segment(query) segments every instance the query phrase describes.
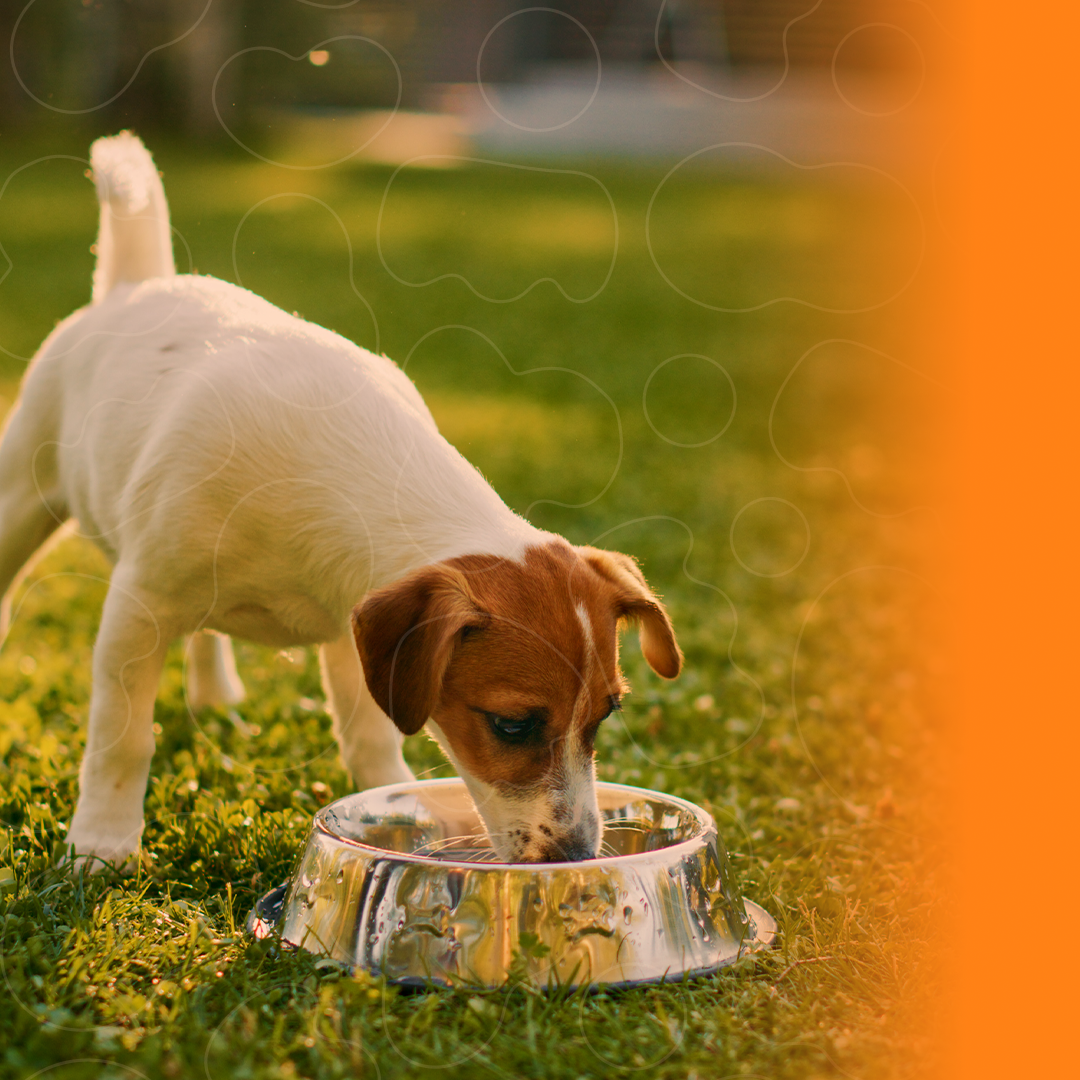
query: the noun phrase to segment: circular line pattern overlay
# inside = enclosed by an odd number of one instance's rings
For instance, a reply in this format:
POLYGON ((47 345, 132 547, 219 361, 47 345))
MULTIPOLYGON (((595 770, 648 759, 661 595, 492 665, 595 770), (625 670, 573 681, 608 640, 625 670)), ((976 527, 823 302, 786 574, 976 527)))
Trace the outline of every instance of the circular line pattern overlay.
POLYGON ((729 533, 729 541, 733 556, 742 568, 753 575, 764 578, 780 578, 791 573, 801 565, 809 552, 811 540, 811 532, 808 520, 801 510, 794 504, 783 498, 766 496, 753 500, 742 507, 736 514, 732 522, 729 533), (789 567, 776 571, 768 571, 757 569, 750 565, 740 556, 735 540, 735 532, 741 518, 754 507, 767 503, 775 503, 786 507, 793 511, 799 518, 805 531, 805 540, 803 548, 797 559, 789 567))
POLYGON ((653 432, 664 441, 675 447, 691 449, 704 447, 718 440, 729 428, 735 417, 737 405, 737 395, 735 385, 726 369, 710 357, 700 354, 687 353, 674 356, 664 361, 653 370, 645 384, 642 396, 642 406, 645 417, 653 432), (728 418, 719 431, 710 437, 696 442, 684 442, 675 440, 660 431, 649 412, 648 397, 650 386, 658 373, 673 362, 687 359, 700 360, 712 365, 722 374, 731 390, 732 400, 731 408, 728 418))
POLYGON ((891 303, 904 293, 916 279, 925 256, 927 242, 925 220, 919 204, 908 188, 894 176, 882 169, 855 161, 836 161, 807 165, 800 164, 768 146, 744 141, 724 141, 700 148, 675 163, 666 173, 653 192, 646 211, 645 228, 646 246, 655 269, 670 288, 686 300, 707 310, 729 314, 740 314, 758 311, 779 303, 792 303, 827 314, 859 314, 871 312, 891 303), (736 306, 714 304, 693 295, 678 285, 664 268, 654 246, 653 215, 658 197, 675 174, 700 157, 713 151, 754 151, 762 153, 800 172, 811 174, 843 168, 878 177, 895 188, 914 212, 917 219, 917 253, 910 272, 901 285, 884 298, 872 303, 855 306, 832 306, 820 304, 802 297, 789 295, 774 296, 753 304, 736 306))
MULTIPOLYGON (((58 114, 72 116, 82 116, 105 108, 126 93, 135 81, 147 61, 151 56, 180 42, 196 30, 210 10, 213 0, 207 0, 196 20, 179 35, 145 51, 138 61, 133 71, 127 80, 111 97, 94 105, 84 108, 72 109, 55 106, 37 95, 28 87, 18 69, 15 56, 15 46, 17 33, 24 19, 37 0, 28 0, 16 19, 10 33, 8 53, 10 69, 23 90, 36 104, 58 114)), ((90 6, 86 3, 82 6, 90 6)))
POLYGON ((237 145, 255 158, 267 164, 297 171, 313 171, 333 167, 353 158, 374 141, 389 125, 400 108, 403 86, 401 70, 395 58, 383 45, 371 38, 360 35, 340 35, 320 41, 296 55, 271 46, 251 46, 238 51, 228 58, 218 71, 211 87, 211 104, 221 127, 237 145), (294 63, 303 61, 311 54, 337 42, 345 41, 358 42, 373 46, 387 58, 393 67, 397 83, 396 99, 393 107, 383 124, 363 142, 346 153, 330 161, 310 165, 292 164, 262 155, 242 141, 227 124, 218 106, 217 95, 218 84, 226 68, 239 58, 248 54, 262 52, 274 54, 294 63))
POLYGON ((551 284, 569 303, 582 304, 591 302, 605 290, 613 273, 618 254, 619 228, 615 201, 607 187, 596 176, 577 170, 535 166, 519 163, 456 155, 424 154, 409 159, 397 167, 386 182, 376 222, 375 237, 376 251, 383 270, 399 284, 411 288, 424 288, 445 280, 459 280, 479 299, 494 304, 511 303, 521 299, 542 283, 551 284), (548 276, 538 278, 514 295, 506 297, 492 297, 481 292, 466 275, 455 272, 441 273, 422 281, 409 281, 395 272, 390 266, 384 249, 383 224, 387 203, 393 184, 401 172, 417 161, 450 161, 491 166, 510 170, 568 176, 581 177, 597 185, 605 197, 611 212, 613 229, 611 258, 602 282, 595 291, 584 297, 571 296, 556 278, 548 276))
POLYGON ((907 30, 894 24, 881 22, 873 22, 861 25, 848 32, 837 45, 831 61, 831 77, 836 92, 843 102, 854 111, 866 116, 878 118, 896 115, 908 108, 917 100, 923 89, 926 77, 926 66, 925 55, 916 38, 907 30), (853 36, 867 30, 890 30, 910 40, 920 58, 920 72, 917 84, 913 92, 900 105, 887 109, 868 109, 855 104, 841 89, 837 75, 837 61, 842 48, 853 36))
POLYGON ((479 49, 476 62, 477 82, 480 93, 491 112, 503 122, 521 131, 540 133, 556 131, 568 126, 581 117, 591 106, 595 100, 601 84, 602 70, 600 51, 593 36, 582 22, 567 12, 550 7, 536 6, 513 11, 497 22, 488 32, 479 49), (512 19, 530 13, 548 13, 558 15, 571 21, 583 32, 588 39, 596 58, 597 68, 596 81, 590 98, 578 112, 567 120, 557 124, 548 126, 532 126, 520 124, 508 118, 493 104, 486 91, 481 73, 481 64, 484 52, 491 37, 505 23, 512 19))

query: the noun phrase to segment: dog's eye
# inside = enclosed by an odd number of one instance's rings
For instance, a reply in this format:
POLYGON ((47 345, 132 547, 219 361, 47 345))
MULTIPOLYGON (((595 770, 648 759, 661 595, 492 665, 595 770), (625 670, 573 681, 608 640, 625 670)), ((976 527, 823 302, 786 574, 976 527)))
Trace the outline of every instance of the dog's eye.
POLYGON ((512 743, 520 743, 526 741, 537 727, 538 717, 532 714, 522 718, 512 718, 504 717, 493 714, 485 714, 493 731, 500 740, 512 743))
POLYGON ((597 726, 605 720, 614 712, 621 711, 622 707, 621 698, 619 695, 612 695, 607 698, 606 704, 607 706, 607 711, 597 719, 596 724, 597 726))

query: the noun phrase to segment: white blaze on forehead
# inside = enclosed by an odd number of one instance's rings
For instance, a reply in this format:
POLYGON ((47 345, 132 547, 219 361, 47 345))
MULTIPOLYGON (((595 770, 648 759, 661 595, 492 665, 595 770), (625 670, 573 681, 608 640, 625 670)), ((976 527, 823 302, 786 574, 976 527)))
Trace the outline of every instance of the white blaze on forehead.
POLYGON ((575 612, 583 631, 585 647, 583 651, 579 688, 573 711, 574 724, 571 729, 570 737, 572 741, 567 747, 567 752, 571 750, 577 739, 577 721, 584 719, 580 714, 581 709, 588 706, 589 697, 588 690, 591 680, 595 651, 595 641, 592 627, 588 612, 583 603, 579 601, 575 606, 575 612))
POLYGON ((536 857, 541 852, 566 842, 571 831, 599 829, 593 758, 582 743, 581 733, 590 703, 589 689, 596 660, 596 644, 592 624, 585 604, 579 600, 573 607, 582 630, 584 647, 581 654, 581 669, 576 672, 579 682, 570 725, 560 752, 555 755, 556 766, 549 771, 542 782, 526 791, 506 792, 465 769, 437 723, 429 719, 427 727, 465 783, 489 833, 493 845, 501 858, 510 860, 536 857))
POLYGON ((588 665, 592 650, 594 647, 594 640, 591 622, 585 605, 579 601, 575 606, 575 611, 580 624, 581 624, 586 644, 586 665, 588 665))
POLYGON ((559 774, 559 789, 557 798, 570 808, 570 827, 578 825, 590 810, 597 815, 595 787, 595 769, 592 755, 583 746, 581 738, 582 724, 589 718, 583 714, 590 705, 590 688, 596 656, 595 638, 588 610, 580 600, 575 606, 575 612, 583 632, 585 647, 583 653, 579 689, 573 712, 573 721, 566 737, 559 774))

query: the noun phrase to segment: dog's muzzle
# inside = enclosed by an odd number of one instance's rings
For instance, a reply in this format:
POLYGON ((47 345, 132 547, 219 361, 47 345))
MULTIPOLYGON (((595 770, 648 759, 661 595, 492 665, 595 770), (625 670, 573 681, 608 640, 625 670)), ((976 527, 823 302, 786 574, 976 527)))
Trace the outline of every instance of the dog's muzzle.
POLYGON ((588 814, 588 818, 563 837, 551 838, 543 847, 536 861, 543 862, 577 862, 595 858, 598 854, 599 842, 599 832, 595 818, 588 814))

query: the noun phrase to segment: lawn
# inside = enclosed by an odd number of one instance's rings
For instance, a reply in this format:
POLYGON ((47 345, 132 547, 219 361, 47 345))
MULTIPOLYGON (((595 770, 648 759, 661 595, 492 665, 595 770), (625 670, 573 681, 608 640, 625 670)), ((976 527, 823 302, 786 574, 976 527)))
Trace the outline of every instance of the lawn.
MULTIPOLYGON (((780 946, 706 979, 623 992, 547 996, 525 990, 400 992, 370 975, 353 976, 247 938, 241 927, 256 898, 288 876, 318 804, 350 791, 324 712, 314 650, 237 647, 249 698, 236 712, 187 713, 177 646, 161 684, 142 867, 133 875, 71 880, 52 865, 73 810, 89 692, 91 647, 110 568, 93 546, 71 534, 39 563, 16 597, 13 629, 0 657, 0 1076, 231 1077, 441 1076, 900 1077, 924 1075, 934 1047, 936 916, 942 893, 937 847, 940 667, 933 618, 933 464, 938 393, 920 324, 934 290, 920 218, 896 187, 856 170, 807 174, 704 161, 678 171, 585 162, 551 171, 484 165, 425 173, 359 165, 292 173, 233 153, 151 140, 173 209, 178 265, 242 284, 407 366, 445 432, 517 511, 575 541, 631 551, 668 604, 688 660, 684 676, 669 685, 651 674, 628 634, 623 661, 634 691, 598 739, 598 776, 662 789, 702 804, 716 817, 744 892, 780 920, 780 946)), ((88 300, 97 206, 80 162, 90 138, 81 133, 0 149, 0 275, 0 408, 11 407, 26 359, 58 318, 88 300)), ((420 734, 405 749, 418 775, 451 774, 436 746, 420 734)))

